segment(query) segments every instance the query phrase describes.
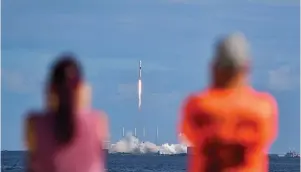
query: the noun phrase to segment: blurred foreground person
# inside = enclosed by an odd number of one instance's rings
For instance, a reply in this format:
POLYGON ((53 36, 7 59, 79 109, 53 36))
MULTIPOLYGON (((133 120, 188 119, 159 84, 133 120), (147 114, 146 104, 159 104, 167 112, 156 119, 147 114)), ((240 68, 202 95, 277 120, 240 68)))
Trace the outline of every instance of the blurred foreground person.
POLYGON ((45 110, 29 113, 26 120, 25 144, 28 149, 28 172, 99 172, 104 171, 104 158, 102 150, 104 145, 103 143, 108 139, 108 122, 105 114, 96 110, 94 110, 90 107, 91 97, 91 88, 83 81, 80 65, 71 55, 64 55, 56 61, 50 72, 48 83, 46 90, 46 106, 45 110))
POLYGON ((196 93, 189 96, 184 104, 180 125, 180 131, 186 138, 193 148, 192 153, 189 157, 188 172, 268 172, 268 152, 277 135, 278 123, 277 105, 275 99, 268 93, 256 91, 248 81, 248 77, 250 66, 250 58, 248 45, 243 35, 239 33, 235 33, 226 37, 218 42, 216 52, 212 64, 212 81, 208 88, 199 93, 196 93))

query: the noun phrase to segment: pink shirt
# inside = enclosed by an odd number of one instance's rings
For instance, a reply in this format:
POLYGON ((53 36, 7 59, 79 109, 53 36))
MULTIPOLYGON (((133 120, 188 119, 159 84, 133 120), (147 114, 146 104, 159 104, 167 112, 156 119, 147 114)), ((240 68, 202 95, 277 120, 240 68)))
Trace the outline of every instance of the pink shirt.
POLYGON ((53 133, 53 115, 49 114, 38 113, 34 113, 29 115, 32 119, 34 131, 35 143, 35 148, 33 154, 32 152, 31 166, 34 172, 100 172, 104 171, 104 158, 102 147, 103 149, 103 143, 100 139, 97 131, 100 119, 100 112, 90 110, 88 111, 83 111, 76 115, 75 119, 76 125, 76 131, 73 139, 70 144, 62 148, 56 145, 53 133))

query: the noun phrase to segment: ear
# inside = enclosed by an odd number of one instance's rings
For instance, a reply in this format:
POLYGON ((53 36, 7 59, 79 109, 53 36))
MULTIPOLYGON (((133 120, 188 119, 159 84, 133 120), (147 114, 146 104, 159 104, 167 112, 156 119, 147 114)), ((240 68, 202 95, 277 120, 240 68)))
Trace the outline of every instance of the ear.
POLYGON ((90 106, 91 104, 92 98, 91 94, 92 96, 92 90, 91 86, 87 83, 82 83, 79 85, 78 92, 78 99, 77 97, 78 105, 79 107, 83 107, 85 108, 90 106))

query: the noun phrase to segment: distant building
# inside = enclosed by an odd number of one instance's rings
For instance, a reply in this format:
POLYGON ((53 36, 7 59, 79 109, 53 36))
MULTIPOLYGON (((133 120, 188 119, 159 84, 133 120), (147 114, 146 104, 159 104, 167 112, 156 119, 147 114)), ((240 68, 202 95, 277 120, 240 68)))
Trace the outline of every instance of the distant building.
POLYGON ((288 152, 283 156, 286 157, 299 158, 300 156, 300 154, 294 151, 290 151, 288 152))

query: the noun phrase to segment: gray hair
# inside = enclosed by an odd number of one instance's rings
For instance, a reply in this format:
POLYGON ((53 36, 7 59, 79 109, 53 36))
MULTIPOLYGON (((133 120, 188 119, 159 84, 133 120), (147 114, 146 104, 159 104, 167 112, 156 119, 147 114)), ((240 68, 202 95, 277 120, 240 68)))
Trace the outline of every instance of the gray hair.
POLYGON ((250 54, 249 45, 245 37, 242 33, 238 32, 231 34, 221 39, 217 42, 215 53, 213 61, 214 64, 220 67, 230 67, 235 69, 240 68, 246 67, 246 65, 248 65, 250 61, 250 54))

